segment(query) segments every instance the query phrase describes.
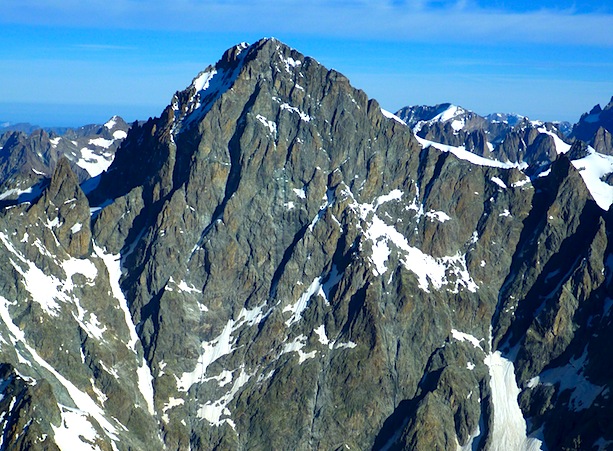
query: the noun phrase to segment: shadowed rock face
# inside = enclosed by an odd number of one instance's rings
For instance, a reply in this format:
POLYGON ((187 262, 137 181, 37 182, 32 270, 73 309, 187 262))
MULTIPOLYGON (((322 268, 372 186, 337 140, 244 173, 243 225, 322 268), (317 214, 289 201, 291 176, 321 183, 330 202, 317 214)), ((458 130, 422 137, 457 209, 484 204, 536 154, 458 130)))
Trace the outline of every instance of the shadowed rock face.
MULTIPOLYGON (((598 104, 588 112, 581 115, 579 122, 574 125, 570 137, 582 140, 593 146, 594 146, 596 141, 601 139, 602 133, 606 131, 610 134, 613 133, 613 96, 610 101, 603 109, 598 104)), ((611 149, 609 146, 608 150, 610 153, 611 149)))
POLYGON ((492 361, 513 367, 520 393, 507 397, 524 412, 512 424, 527 425, 552 449, 577 449, 613 439, 606 420, 612 408, 605 388, 612 378, 604 361, 610 329, 608 216, 596 204, 568 157, 553 155, 549 175, 529 181, 520 170, 475 165, 432 147, 421 148, 409 127, 396 120, 340 75, 272 38, 229 49, 215 66, 210 66, 155 119, 133 126, 97 188, 85 197, 67 162, 61 162, 38 201, 5 209, 0 216, 0 346, 3 436, 8 448, 68 449, 75 444, 103 449, 455 449, 458 445, 489 450, 501 441, 496 401, 501 398, 492 361))

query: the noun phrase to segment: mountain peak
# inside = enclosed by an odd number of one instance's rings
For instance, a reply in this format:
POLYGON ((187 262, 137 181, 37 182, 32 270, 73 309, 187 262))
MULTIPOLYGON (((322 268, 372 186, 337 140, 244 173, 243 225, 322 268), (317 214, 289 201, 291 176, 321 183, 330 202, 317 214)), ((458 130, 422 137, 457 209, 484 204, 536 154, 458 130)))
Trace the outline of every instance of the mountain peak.
MULTIPOLYGON (((606 388, 610 376, 595 363, 609 361, 611 300, 607 298, 611 221, 594 202, 582 182, 582 167, 603 165, 590 149, 569 152, 582 160, 579 165, 556 153, 547 176, 528 178, 522 165, 479 158, 465 149, 417 142, 412 130, 340 75, 272 38, 233 47, 175 96, 160 116, 132 127, 97 188, 85 197, 66 161, 60 160, 47 190, 35 204, 2 209, 0 219, 0 293, 0 363, 0 375, 14 382, 0 384, 3 446, 13 449, 82 448, 119 449, 288 449, 479 449, 489 446, 510 449, 538 448, 534 433, 552 447, 591 446, 613 438, 606 422, 591 421, 612 411, 606 388), (23 404, 17 395, 32 393, 46 389, 23 404), (97 214, 87 207, 97 197, 97 214)), ((430 129, 484 147, 488 142, 483 130, 466 131, 487 120, 460 107, 443 104, 421 111, 430 115, 430 129)), ((528 142, 556 145, 555 130, 529 122, 508 133, 507 147, 524 159, 528 142)))

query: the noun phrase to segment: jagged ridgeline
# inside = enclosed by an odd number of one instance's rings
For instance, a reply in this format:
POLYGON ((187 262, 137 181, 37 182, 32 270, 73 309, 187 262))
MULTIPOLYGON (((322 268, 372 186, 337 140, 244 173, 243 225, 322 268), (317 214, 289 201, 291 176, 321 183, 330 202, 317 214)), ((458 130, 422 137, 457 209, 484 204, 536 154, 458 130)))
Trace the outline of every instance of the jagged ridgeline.
POLYGON ((339 74, 271 38, 229 49, 218 63, 198 75, 187 89, 177 93, 160 117, 132 127, 96 188, 84 192, 66 160, 61 160, 41 197, 4 209, 0 215, 0 352, 2 449, 201 450, 311 450, 414 449, 427 450, 604 449, 613 446, 613 407, 609 390, 612 372, 609 217, 593 198, 568 154, 558 154, 547 170, 531 180, 519 166, 471 162, 417 141, 411 129, 339 74))

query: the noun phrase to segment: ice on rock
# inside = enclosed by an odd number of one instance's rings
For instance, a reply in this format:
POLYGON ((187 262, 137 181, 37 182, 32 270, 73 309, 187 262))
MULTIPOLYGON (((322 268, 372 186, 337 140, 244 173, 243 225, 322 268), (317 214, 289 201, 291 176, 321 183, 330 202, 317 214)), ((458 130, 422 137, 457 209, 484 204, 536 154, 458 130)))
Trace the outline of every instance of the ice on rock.
POLYGON ((229 319, 222 331, 217 337, 210 341, 205 341, 200 344, 202 349, 194 369, 188 372, 184 372, 179 378, 176 378, 177 390, 187 392, 192 385, 205 381, 205 376, 209 365, 216 361, 220 358, 233 352, 235 348, 233 333, 244 325, 253 326, 260 323, 270 312, 264 314, 262 305, 250 310, 243 308, 240 312, 237 319, 229 319))

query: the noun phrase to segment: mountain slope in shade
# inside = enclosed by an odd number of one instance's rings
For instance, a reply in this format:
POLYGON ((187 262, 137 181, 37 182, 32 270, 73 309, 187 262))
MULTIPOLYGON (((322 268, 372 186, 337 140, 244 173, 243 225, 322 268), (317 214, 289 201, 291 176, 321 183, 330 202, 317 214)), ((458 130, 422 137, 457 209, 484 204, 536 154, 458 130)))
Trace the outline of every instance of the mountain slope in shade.
POLYGON ((588 146, 554 154, 548 173, 530 180, 520 164, 503 167, 464 159, 450 147, 442 150, 387 113, 343 76, 271 38, 231 48, 174 97, 160 117, 132 127, 98 186, 85 195, 67 159, 61 159, 41 197, 1 210, 0 219, 0 285, 0 339, 3 444, 10 448, 49 449, 388 449, 573 449, 610 447, 613 436, 608 424, 613 408, 608 393, 611 326, 609 214, 597 205, 570 158, 591 156, 588 146))
POLYGON ((613 97, 610 102, 603 109, 598 105, 594 106, 591 111, 583 114, 578 123, 574 125, 570 135, 573 138, 581 140, 591 145, 601 154, 613 155, 612 132, 613 134, 613 97))

